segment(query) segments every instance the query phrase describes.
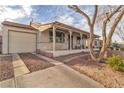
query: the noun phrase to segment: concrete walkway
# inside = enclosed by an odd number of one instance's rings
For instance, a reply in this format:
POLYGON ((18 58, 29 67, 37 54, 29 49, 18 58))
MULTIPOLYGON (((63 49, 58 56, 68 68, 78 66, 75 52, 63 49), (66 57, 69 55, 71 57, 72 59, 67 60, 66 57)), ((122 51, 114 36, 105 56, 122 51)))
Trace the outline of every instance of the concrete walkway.
POLYGON ((13 63, 12 61, 14 69, 14 76, 17 77, 25 74, 30 73, 29 69, 28 69, 22 60, 19 56, 18 54, 14 54, 12 55, 13 59, 13 63))
POLYGON ((75 59, 88 55, 90 54, 85 54, 83 55, 79 55, 68 59, 64 60, 64 62, 68 62, 75 59))
POLYGON ((71 69, 68 67, 62 64, 60 65, 59 65, 52 67, 49 68, 41 71, 36 72, 22 76, 16 78, 16 86, 19 88, 23 88, 23 87, 27 88, 31 87, 29 88, 42 88, 40 87, 45 88, 74 88, 72 87, 79 88, 92 88, 103 87, 102 85, 92 80, 84 75, 80 74, 72 69, 71 69))
POLYGON ((16 77, 15 78, 10 80, 9 82, 9 80, 5 82, 5 80, 1 85, 1 87, 9 87, 26 88, 96 88, 103 87, 102 85, 86 76, 76 71, 62 63, 49 58, 38 55, 39 56, 43 58, 48 60, 50 62, 55 64, 55 66, 42 70, 36 72, 30 73, 32 74, 27 74, 16 77), (7 86, 8 85, 10 86, 7 86))
POLYGON ((15 83, 14 78, 10 78, 12 79, 5 80, 0 82, 0 88, 15 88, 15 83))

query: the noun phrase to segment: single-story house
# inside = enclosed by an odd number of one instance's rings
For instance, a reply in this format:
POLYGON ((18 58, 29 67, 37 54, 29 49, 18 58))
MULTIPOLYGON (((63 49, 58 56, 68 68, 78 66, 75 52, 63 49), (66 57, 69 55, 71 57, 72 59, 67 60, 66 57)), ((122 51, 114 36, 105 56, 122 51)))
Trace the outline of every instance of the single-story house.
MULTIPOLYGON (((3 54, 14 53, 34 52, 39 52, 49 54, 53 56, 58 56, 67 54, 76 53, 80 52, 86 49, 87 49, 89 40, 89 35, 91 35, 87 32, 71 26, 58 22, 55 21, 55 22, 45 24, 35 23, 30 23, 30 25, 26 25, 18 23, 6 21, 5 20, 2 24, 3 26, 2 31, 3 29, 3 35, 2 42, 3 40, 2 48, 2 52, 3 54)), ((94 45, 93 43, 94 48, 98 48, 100 44, 99 43, 99 37, 98 35, 94 35, 95 39, 94 40, 94 45)))

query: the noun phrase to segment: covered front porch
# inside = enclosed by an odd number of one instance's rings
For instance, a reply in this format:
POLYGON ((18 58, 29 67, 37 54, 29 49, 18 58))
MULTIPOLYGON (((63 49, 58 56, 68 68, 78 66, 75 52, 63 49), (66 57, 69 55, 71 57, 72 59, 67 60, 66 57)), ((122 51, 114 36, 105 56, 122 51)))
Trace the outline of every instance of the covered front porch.
POLYGON ((88 42, 89 34, 83 32, 77 31, 73 29, 66 28, 59 25, 53 25, 53 26, 47 29, 48 30, 39 31, 38 38, 39 36, 38 41, 38 43, 42 49, 41 48, 39 49, 43 50, 41 49, 45 50, 50 50, 54 51, 59 50, 66 50, 79 49, 83 49, 87 47, 88 42))
POLYGON ((43 54, 48 55, 53 57, 65 55, 77 53, 79 53, 83 51, 88 51, 89 34, 89 33, 78 29, 61 23, 55 22, 55 23, 51 25, 52 24, 46 24, 38 27, 39 32, 38 35, 38 40, 37 45, 38 43, 38 48, 42 53, 43 54))

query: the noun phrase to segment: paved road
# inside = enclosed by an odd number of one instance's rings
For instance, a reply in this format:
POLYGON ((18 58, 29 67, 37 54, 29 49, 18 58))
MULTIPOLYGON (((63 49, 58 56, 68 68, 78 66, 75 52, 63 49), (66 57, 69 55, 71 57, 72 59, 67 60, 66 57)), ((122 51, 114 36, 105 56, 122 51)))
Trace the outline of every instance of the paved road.
POLYGON ((1 83, 0 84, 1 86, 0 87, 10 87, 27 88, 33 88, 31 87, 36 88, 71 88, 75 87, 76 88, 94 88, 103 87, 102 85, 91 79, 84 75, 79 73, 71 68, 67 66, 62 63, 61 63, 53 67, 51 67, 46 69, 31 73, 32 74, 27 74, 17 77, 13 79, 8 80, 1 83))

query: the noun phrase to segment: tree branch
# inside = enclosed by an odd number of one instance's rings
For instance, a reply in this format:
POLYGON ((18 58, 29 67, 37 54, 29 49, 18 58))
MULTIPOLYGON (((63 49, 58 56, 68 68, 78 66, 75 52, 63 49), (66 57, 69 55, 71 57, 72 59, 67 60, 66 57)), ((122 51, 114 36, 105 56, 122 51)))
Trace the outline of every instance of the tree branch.
POLYGON ((92 26, 94 26, 96 19, 98 12, 98 6, 96 5, 95 4, 95 8, 93 17, 92 26))
POLYGON ((109 18, 110 18, 116 14, 118 11, 119 13, 119 11, 122 7, 124 5, 121 5, 113 11, 110 15, 109 18))
POLYGON ((68 5, 69 8, 78 13, 84 16, 86 19, 88 23, 88 25, 91 25, 90 17, 77 6, 75 5, 68 5))
POLYGON ((107 43, 107 47, 110 45, 111 39, 116 27, 117 26, 119 22, 122 18, 124 14, 124 5, 122 9, 122 10, 114 20, 109 33, 108 32, 107 43))
MULTIPOLYGON (((108 39, 106 34, 106 30, 107 20, 104 20, 103 23, 102 31, 103 43, 101 50, 99 55, 102 56, 100 55, 104 54, 104 49, 105 51, 107 47, 106 44, 108 39)), ((120 6, 112 12, 109 17, 111 18, 112 16, 118 12, 121 7, 122 9, 122 6, 120 6)))
POLYGON ((124 42, 124 27, 121 28, 120 26, 118 27, 117 28, 116 34, 120 37, 120 40, 121 38, 124 42))

